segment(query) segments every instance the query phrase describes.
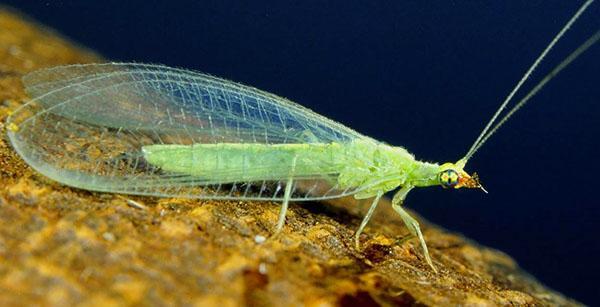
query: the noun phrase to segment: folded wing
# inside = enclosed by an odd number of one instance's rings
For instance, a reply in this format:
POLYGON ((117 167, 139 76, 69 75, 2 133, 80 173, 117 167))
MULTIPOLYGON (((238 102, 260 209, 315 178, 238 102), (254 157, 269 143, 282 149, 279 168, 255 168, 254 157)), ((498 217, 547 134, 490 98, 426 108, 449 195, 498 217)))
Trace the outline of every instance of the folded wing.
MULTIPOLYGON (((230 178, 223 182, 207 179, 210 175, 199 176, 193 172, 174 172, 163 169, 146 161, 142 149, 146 146, 161 145, 224 144, 348 144, 354 140, 368 138, 338 123, 324 117, 286 99, 257 89, 196 72, 162 66, 142 64, 110 63, 62 66, 31 73, 23 78, 26 89, 32 100, 13 114, 9 120, 17 129, 9 133, 13 145, 29 164, 48 177, 69 185, 92 190, 145 195, 208 198, 247 199, 281 199, 282 185, 288 178, 235 182, 231 178, 247 178, 246 156, 239 156, 240 166, 227 166, 228 176, 212 176, 216 178, 230 178)), ((300 191, 294 195, 296 200, 329 198, 355 193, 356 189, 340 189, 336 183, 336 166, 327 167, 327 161, 320 160, 319 167, 305 166, 315 173, 305 174, 295 182, 300 191)), ((291 166, 284 163, 265 163, 257 167, 273 169, 273 173, 282 173, 291 166)), ((250 150, 249 155, 257 153, 250 150)))

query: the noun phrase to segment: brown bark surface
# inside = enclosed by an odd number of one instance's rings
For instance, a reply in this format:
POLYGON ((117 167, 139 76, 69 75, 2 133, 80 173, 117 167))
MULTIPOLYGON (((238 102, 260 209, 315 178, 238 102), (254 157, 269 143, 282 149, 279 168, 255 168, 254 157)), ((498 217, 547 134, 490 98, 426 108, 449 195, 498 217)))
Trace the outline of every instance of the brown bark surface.
POLYGON ((327 203, 291 203, 284 232, 261 243, 260 236, 269 237, 277 219, 280 204, 259 202, 209 201, 140 197, 91 192, 70 188, 51 181, 29 168, 12 149, 6 136, 5 119, 10 112, 27 100, 20 79, 23 74, 39 68, 63 64, 101 61, 100 57, 71 43, 49 30, 5 9, 0 9, 0 189, 0 305, 73 305, 184 304, 204 306, 269 305, 350 306, 400 305, 531 306, 552 305, 575 306, 580 304, 544 286, 520 269, 510 257, 499 251, 480 246, 467 239, 421 220, 426 239, 439 273, 434 273, 425 263, 416 240, 397 242, 408 232, 386 201, 381 205, 362 237, 363 251, 353 249, 353 234, 367 208, 350 198, 327 203))

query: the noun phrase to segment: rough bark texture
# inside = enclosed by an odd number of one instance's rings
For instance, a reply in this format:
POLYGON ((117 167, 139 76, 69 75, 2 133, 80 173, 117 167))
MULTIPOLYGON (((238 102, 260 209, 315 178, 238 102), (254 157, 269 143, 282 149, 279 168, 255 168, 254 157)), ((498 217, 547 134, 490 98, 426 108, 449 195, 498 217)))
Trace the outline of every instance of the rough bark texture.
POLYGON ((355 251, 352 236, 366 209, 351 199, 342 199, 335 202, 291 204, 285 229, 281 235, 261 243, 261 236, 268 237, 276 222, 279 206, 275 203, 207 201, 137 197, 96 193, 74 189, 49 181, 29 168, 11 148, 5 134, 4 120, 8 114, 26 100, 20 80, 21 75, 34 69, 61 64, 100 61, 99 57, 63 39, 58 35, 9 11, 0 9, 0 176, 0 305, 48 304, 52 305, 75 304, 97 305, 128 304, 253 305, 307 305, 314 306, 343 305, 463 305, 467 306, 524 305, 580 305, 545 287, 521 270, 510 257, 498 251, 480 246, 458 235, 424 222, 424 232, 439 273, 434 274, 425 263, 416 241, 396 242, 408 232, 386 203, 381 205, 362 238, 363 251, 355 251))

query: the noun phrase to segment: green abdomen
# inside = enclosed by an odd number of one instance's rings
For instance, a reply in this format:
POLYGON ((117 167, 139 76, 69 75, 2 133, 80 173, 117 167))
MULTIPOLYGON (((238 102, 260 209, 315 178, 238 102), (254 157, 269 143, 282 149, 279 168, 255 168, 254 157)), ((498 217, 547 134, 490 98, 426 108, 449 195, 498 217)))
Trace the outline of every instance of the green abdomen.
POLYGON ((261 144, 247 144, 224 143, 220 144, 166 145, 151 145, 143 147, 144 158, 151 164, 160 168, 164 171, 188 174, 216 183, 225 183, 232 182, 287 179, 291 176, 295 178, 302 178, 326 175, 339 172, 344 150, 342 145, 337 143, 323 144, 277 144, 273 145, 261 144))

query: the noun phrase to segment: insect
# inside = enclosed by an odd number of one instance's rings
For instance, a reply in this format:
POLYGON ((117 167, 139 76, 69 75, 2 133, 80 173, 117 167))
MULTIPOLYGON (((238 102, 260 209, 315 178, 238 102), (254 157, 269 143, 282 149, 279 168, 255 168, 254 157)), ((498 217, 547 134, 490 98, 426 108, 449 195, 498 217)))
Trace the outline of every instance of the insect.
POLYGON ((327 199, 352 195, 357 199, 374 199, 355 234, 355 244, 358 249, 360 236, 385 192, 397 190, 391 204, 412 235, 418 238, 426 262, 435 270, 418 222, 401 207, 409 192, 417 187, 440 186, 451 189, 476 188, 484 190, 476 173, 469 174, 464 170, 468 161, 499 128, 555 75, 600 38, 600 31, 596 33, 561 63, 502 117, 498 118, 516 92, 546 54, 590 4, 592 0, 585 2, 534 63, 493 116, 465 156, 457 161, 440 164, 419 161, 404 148, 388 145, 366 136, 281 97, 253 88, 197 72, 157 65, 122 63, 92 64, 61 66, 33 72, 23 77, 23 82, 31 100, 8 118, 8 134, 14 148, 33 168, 50 178, 67 185, 95 191, 170 197, 278 201, 282 203, 275 234, 283 228, 289 202, 327 199))

